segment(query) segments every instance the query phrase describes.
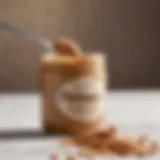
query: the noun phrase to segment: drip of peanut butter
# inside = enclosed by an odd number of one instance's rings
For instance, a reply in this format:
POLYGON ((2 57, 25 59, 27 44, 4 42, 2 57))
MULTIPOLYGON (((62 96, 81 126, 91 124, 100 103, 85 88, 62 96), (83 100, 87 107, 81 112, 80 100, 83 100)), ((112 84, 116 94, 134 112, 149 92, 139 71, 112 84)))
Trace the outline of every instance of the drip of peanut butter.
POLYGON ((76 42, 69 38, 59 38, 61 39, 57 39, 54 43, 53 46, 58 53, 63 56, 79 56, 81 53, 82 52, 80 47, 76 42))

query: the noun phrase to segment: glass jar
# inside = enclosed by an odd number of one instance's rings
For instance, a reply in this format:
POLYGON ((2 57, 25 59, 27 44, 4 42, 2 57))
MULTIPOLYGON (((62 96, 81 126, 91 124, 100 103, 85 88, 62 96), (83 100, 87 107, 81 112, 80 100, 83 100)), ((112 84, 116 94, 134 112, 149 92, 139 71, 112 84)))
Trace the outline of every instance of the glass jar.
POLYGON ((100 53, 92 53, 88 55, 83 55, 75 57, 69 56, 45 56, 41 58, 41 65, 40 69, 41 73, 42 102, 43 110, 43 123, 45 131, 51 133, 56 133, 54 132, 63 133, 72 133, 76 132, 78 133, 90 131, 96 129, 96 130, 104 126, 106 122, 107 109, 106 98, 106 87, 107 82, 106 75, 107 74, 105 62, 105 56, 100 53))

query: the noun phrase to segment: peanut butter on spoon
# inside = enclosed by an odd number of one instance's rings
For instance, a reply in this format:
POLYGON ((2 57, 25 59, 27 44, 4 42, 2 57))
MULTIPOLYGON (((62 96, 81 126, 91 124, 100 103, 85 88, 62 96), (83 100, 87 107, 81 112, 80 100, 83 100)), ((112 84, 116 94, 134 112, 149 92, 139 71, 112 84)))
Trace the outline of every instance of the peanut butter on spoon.
POLYGON ((58 53, 63 56, 79 56, 81 53, 82 52, 80 47, 76 42, 69 38, 59 38, 61 39, 57 39, 54 43, 53 46, 58 53))

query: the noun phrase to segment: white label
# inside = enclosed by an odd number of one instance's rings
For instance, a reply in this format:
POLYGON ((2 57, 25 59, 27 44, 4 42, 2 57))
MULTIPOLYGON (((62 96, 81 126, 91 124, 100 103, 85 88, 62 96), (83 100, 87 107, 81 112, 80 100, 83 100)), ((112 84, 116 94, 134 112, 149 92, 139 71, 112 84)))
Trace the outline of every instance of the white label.
POLYGON ((105 88, 104 84, 97 81, 92 78, 88 77, 82 77, 84 78, 74 80, 74 81, 63 84, 57 93, 56 98, 56 102, 59 109, 62 113, 64 115, 72 119, 73 120, 80 122, 90 122, 95 120, 101 116, 103 114, 105 114, 106 110, 105 111, 106 106, 105 101, 105 88))

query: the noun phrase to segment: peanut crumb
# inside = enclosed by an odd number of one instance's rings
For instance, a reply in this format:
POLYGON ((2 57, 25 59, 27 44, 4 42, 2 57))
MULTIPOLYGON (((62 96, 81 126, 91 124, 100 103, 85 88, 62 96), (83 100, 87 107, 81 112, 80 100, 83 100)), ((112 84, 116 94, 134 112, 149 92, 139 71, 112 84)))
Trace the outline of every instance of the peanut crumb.
POLYGON ((59 160, 59 155, 57 153, 53 153, 51 156, 51 160, 59 160))
POLYGON ((152 155, 160 152, 160 144, 158 142, 154 141, 152 143, 151 141, 150 148, 150 154, 152 155))
POLYGON ((67 158, 67 160, 76 160, 76 157, 72 155, 68 155, 67 158))
POLYGON ((149 139, 149 135, 145 134, 146 135, 140 135, 142 136, 138 137, 137 143, 140 145, 145 145, 149 139))
POLYGON ((63 138, 61 141, 61 143, 65 146, 75 145, 74 144, 74 142, 72 138, 63 138))
POLYGON ((97 152, 92 149, 88 147, 84 147, 80 150, 79 155, 79 156, 84 157, 91 157, 97 155, 97 152))

